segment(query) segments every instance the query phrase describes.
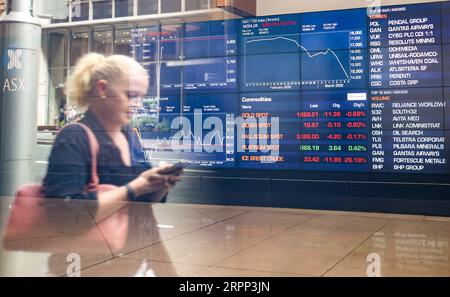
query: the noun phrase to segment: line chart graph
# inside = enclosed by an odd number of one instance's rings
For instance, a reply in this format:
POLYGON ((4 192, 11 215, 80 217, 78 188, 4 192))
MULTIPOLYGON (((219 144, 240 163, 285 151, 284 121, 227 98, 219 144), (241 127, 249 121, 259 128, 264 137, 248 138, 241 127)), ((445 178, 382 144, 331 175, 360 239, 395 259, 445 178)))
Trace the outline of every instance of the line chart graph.
POLYGON ((331 49, 327 49, 326 51, 321 51, 317 53, 312 53, 298 42, 299 41, 282 36, 277 36, 279 37, 267 38, 263 38, 252 40, 247 41, 248 44, 258 42, 273 41, 280 40, 284 40, 295 43, 296 45, 306 53, 309 58, 315 58, 322 55, 322 56, 326 56, 329 54, 333 55, 339 64, 347 79, 350 79, 349 72, 349 71, 345 69, 343 64, 340 59, 337 55, 336 52, 331 49))
POLYGON ((296 91, 301 89, 305 90, 323 88, 339 89, 344 88, 355 88, 364 83, 364 59, 366 59, 364 49, 354 47, 352 41, 358 32, 346 30, 341 31, 319 32, 295 34, 249 37, 244 38, 241 68, 241 87, 246 91, 278 90, 283 91, 289 90, 296 91))

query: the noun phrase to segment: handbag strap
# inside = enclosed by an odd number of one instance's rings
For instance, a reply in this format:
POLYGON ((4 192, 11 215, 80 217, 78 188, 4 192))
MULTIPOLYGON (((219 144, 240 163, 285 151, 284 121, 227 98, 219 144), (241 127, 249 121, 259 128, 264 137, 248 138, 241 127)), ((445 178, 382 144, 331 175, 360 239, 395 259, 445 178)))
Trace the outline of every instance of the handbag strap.
POLYGON ((97 172, 97 156, 99 152, 99 144, 97 139, 92 130, 86 125, 82 123, 78 122, 71 124, 67 126, 74 125, 76 125, 80 127, 86 132, 88 139, 90 149, 91 159, 91 179, 87 187, 87 191, 95 191, 97 188, 99 184, 99 178, 97 172))

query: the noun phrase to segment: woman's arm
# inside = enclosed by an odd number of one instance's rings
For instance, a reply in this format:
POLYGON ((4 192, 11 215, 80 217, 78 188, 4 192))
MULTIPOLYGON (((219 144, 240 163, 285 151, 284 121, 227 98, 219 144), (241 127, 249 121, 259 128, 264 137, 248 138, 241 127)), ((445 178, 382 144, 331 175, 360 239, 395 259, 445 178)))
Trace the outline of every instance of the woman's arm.
POLYGON ((166 202, 164 201, 168 194, 170 189, 171 189, 182 179, 181 176, 183 173, 183 168, 177 168, 174 170, 172 164, 163 162, 159 164, 159 167, 154 169, 157 173, 166 177, 167 179, 168 186, 160 191, 156 191, 145 196, 145 201, 154 202, 166 202))
MULTIPOLYGON (((98 221, 111 215, 123 206, 128 200, 128 192, 126 186, 122 186, 106 192, 97 193, 98 207, 96 215, 97 222, 98 221)), ((130 182, 129 185, 134 191, 136 196, 139 196, 150 193, 160 193, 165 191, 170 187, 166 177, 158 174, 155 169, 151 169, 141 175, 130 182)))
MULTIPOLYGON (((89 199, 98 201, 96 218, 101 219, 109 215, 123 206, 124 202, 128 201, 127 191, 125 186, 119 187, 106 192, 86 192, 86 187, 90 179, 90 169, 91 159, 89 141, 86 133, 79 125, 73 125, 63 129, 55 140, 49 159, 49 164, 46 176, 44 182, 45 196, 51 198, 89 199)), ((155 201, 159 201, 161 195, 171 187, 167 177, 158 173, 158 168, 154 168, 146 171, 130 182, 130 185, 137 195, 150 194, 154 197, 155 201)))
MULTIPOLYGON (((177 182, 181 180, 181 176, 171 175, 165 175, 158 173, 162 168, 153 168, 144 172, 138 177, 130 182, 129 185, 134 191, 136 196, 140 196, 145 195, 149 198, 150 202, 158 202, 168 194, 169 189, 174 187, 177 182)), ((128 201, 128 192, 125 186, 123 186, 113 190, 97 194, 98 206, 98 210, 96 216, 97 221, 102 219, 112 214, 122 207, 123 207, 124 202, 128 201)))

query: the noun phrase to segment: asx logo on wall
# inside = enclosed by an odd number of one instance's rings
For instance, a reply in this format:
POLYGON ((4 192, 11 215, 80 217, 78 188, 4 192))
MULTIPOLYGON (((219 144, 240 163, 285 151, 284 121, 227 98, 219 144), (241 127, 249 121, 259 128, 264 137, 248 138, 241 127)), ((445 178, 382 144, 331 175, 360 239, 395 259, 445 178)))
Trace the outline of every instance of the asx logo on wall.
MULTIPOLYGON (((23 51, 20 49, 8 49, 6 53, 7 53, 6 59, 7 61, 6 66, 7 64, 7 70, 11 71, 14 70, 22 70, 22 60, 23 51)), ((25 87, 24 83, 25 79, 15 76, 11 78, 8 77, 3 81, 2 86, 2 92, 8 92, 12 93, 21 91, 25 91, 25 87)))
POLYGON ((20 59, 22 54, 22 50, 20 49, 10 49, 6 52, 8 53, 9 61, 7 68, 9 70, 17 69, 21 69, 22 67, 22 65, 20 59))

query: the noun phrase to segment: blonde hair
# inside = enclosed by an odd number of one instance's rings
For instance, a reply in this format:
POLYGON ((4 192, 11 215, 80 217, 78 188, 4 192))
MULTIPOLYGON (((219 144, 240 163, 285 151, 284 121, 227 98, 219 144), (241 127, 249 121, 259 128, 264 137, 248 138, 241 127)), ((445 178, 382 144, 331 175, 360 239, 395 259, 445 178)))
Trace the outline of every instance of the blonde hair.
POLYGON ((105 80, 112 84, 120 81, 131 74, 132 70, 134 75, 140 75, 148 77, 148 74, 144 68, 135 60, 127 56, 119 55, 113 55, 106 57, 97 53, 89 53, 79 59, 75 67, 75 69, 66 82, 65 88, 65 92, 69 99, 70 100, 76 100, 79 107, 85 107, 90 104, 95 95, 94 90, 95 90, 96 82, 100 80, 105 80))

